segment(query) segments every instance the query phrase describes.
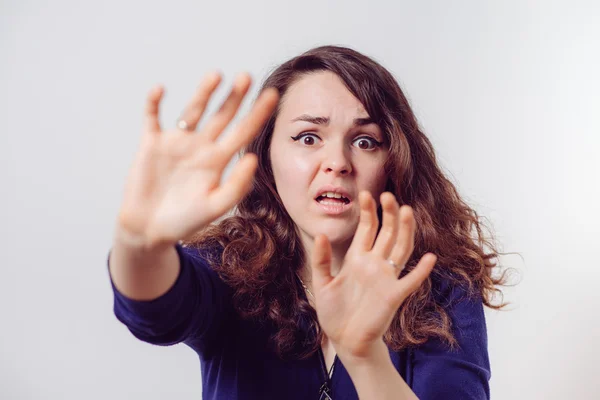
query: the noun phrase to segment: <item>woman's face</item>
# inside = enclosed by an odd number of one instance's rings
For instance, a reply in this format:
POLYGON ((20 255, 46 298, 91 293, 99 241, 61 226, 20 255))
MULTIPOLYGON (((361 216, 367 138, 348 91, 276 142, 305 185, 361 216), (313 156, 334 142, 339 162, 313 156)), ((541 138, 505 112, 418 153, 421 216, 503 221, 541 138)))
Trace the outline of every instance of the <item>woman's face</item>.
POLYGON ((360 102, 345 86, 338 76, 328 71, 319 71, 306 76, 291 85, 282 99, 280 112, 275 123, 270 149, 270 155, 276 187, 287 211, 299 229, 304 243, 319 234, 324 233, 333 245, 349 244, 357 228, 360 212, 358 193, 363 190, 369 190, 379 205, 379 196, 384 190, 387 178, 383 168, 389 151, 384 136, 379 126, 369 121, 369 116, 360 102))

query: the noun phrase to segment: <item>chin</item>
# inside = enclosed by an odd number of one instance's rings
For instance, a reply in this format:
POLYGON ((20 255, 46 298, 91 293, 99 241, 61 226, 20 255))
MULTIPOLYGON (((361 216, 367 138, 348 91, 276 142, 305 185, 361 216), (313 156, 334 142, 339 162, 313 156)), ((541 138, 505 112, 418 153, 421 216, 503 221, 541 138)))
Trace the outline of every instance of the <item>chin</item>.
POLYGON ((313 238, 320 234, 324 234, 328 239, 332 246, 336 246, 345 244, 349 244, 352 240, 356 230, 356 226, 350 227, 346 222, 342 225, 333 223, 334 224, 326 224, 326 226, 321 226, 320 229, 312 229, 311 235, 313 238))

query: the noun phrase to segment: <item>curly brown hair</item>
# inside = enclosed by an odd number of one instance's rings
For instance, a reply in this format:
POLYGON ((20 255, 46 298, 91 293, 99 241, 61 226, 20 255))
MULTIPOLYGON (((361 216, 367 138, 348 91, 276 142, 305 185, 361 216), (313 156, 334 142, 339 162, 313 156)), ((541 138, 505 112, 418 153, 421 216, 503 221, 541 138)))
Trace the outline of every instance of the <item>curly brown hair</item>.
MULTIPOLYGON (((262 88, 277 88, 282 98, 292 84, 308 74, 320 71, 330 71, 338 75, 352 94, 363 104, 370 117, 380 126, 390 147, 385 167, 388 178, 386 189, 394 194, 400 204, 412 206, 417 226, 414 250, 403 274, 409 273, 426 252, 434 252, 438 258, 437 266, 421 287, 406 299, 398 310, 383 340, 395 351, 424 343, 430 337, 438 337, 451 347, 457 344, 451 330, 451 321, 443 305, 437 303, 433 295, 435 280, 446 280, 451 285, 462 285, 469 295, 480 297, 487 307, 498 309, 506 304, 493 305, 494 294, 501 293, 497 286, 504 284, 504 274, 493 274, 499 254, 491 238, 485 238, 479 216, 459 195, 455 187, 438 166, 432 144, 421 130, 407 99, 391 73, 374 60, 352 49, 336 46, 322 46, 308 51, 280 65, 264 81, 262 88)), ((271 338, 272 347, 280 357, 307 358, 319 349, 323 336, 315 311, 307 300, 297 275, 307 259, 294 222, 286 211, 276 189, 269 156, 270 143, 276 119, 280 110, 281 103, 257 136, 244 151, 257 154, 259 162, 252 189, 237 206, 233 215, 211 225, 182 243, 199 248, 220 248, 219 257, 209 258, 210 264, 233 289, 233 304, 240 316, 271 323, 278 328, 271 338), (316 335, 301 335, 303 320, 316 335)), ((381 220, 381 207, 378 211, 381 220)))

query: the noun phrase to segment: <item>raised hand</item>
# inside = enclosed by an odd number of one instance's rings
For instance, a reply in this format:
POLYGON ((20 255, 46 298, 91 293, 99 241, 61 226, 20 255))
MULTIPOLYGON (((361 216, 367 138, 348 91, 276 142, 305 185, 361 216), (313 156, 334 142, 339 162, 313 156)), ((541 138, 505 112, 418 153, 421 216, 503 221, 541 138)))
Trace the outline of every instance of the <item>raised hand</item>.
POLYGON ((332 343, 340 359, 352 362, 369 357, 371 351, 382 342, 382 338, 402 302, 421 285, 434 267, 437 257, 430 253, 425 254, 414 269, 402 279, 398 279, 401 271, 413 251, 416 225, 411 208, 407 205, 400 208, 393 195, 388 192, 382 194, 383 222, 382 228, 377 236, 378 221, 375 202, 370 193, 363 190, 359 195, 361 210, 359 225, 339 273, 333 278, 330 273, 331 247, 325 235, 316 236, 312 259, 312 280, 318 318, 324 332, 332 343))
POLYGON ((140 147, 127 178, 123 200, 118 219, 118 227, 139 242, 148 247, 173 244, 209 224, 237 204, 250 189, 257 164, 256 154, 247 154, 238 162, 225 182, 220 184, 223 171, 233 156, 256 135, 274 110, 279 97, 276 89, 265 89, 249 113, 224 140, 217 141, 219 136, 234 117, 251 84, 251 78, 246 74, 238 75, 229 96, 200 132, 194 132, 211 97, 221 80, 219 73, 211 73, 204 78, 193 98, 180 118, 179 128, 163 131, 159 123, 159 107, 164 91, 162 87, 155 87, 148 95, 145 114, 145 129, 140 147))

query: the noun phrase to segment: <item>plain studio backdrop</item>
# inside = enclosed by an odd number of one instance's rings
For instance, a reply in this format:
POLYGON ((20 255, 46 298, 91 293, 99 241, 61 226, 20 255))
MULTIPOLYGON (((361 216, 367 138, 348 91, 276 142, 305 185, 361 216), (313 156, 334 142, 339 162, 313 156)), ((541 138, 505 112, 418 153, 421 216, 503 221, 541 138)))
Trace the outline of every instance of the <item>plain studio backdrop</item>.
POLYGON ((255 83, 241 113, 248 111, 259 84, 275 65, 312 47, 325 44, 347 45, 377 59, 395 75, 408 97, 423 128, 433 142, 442 165, 467 201, 491 222, 504 251, 520 253, 501 258, 504 265, 519 270, 519 285, 506 291, 507 312, 487 312, 493 399, 597 399, 600 395, 598 368, 600 327, 599 266, 596 254, 600 237, 599 189, 600 111, 600 5, 593 1, 343 1, 161 2, 135 1, 1 1, 0 5, 0 152, 2 184, 0 234, 0 399, 201 399, 201 377, 197 355, 184 345, 163 348, 140 342, 114 317, 106 263, 124 180, 139 142, 145 96, 154 83, 163 83, 167 92, 162 109, 163 126, 171 127, 205 73, 218 67, 226 77, 209 111, 216 109, 238 71, 250 71, 255 83))

